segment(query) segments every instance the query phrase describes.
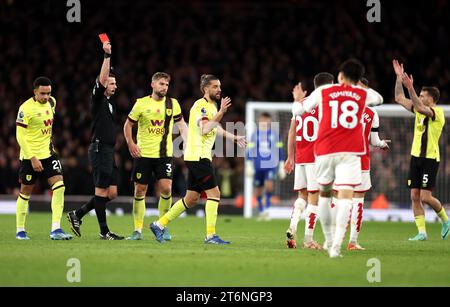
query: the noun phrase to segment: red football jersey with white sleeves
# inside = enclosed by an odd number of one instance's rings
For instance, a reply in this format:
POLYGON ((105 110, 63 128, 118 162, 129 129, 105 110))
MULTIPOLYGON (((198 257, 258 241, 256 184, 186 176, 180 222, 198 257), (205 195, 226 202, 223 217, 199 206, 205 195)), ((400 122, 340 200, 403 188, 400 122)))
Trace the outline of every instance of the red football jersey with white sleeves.
POLYGON ((361 167, 362 171, 370 171, 370 146, 369 148, 370 140, 370 136, 372 129, 379 129, 379 117, 375 109, 371 107, 366 107, 365 111, 363 115, 364 134, 364 138, 366 145, 367 153, 361 157, 361 167))
MULTIPOLYGON (((318 136, 319 121, 318 114, 318 106, 309 113, 304 113, 303 115, 295 117, 296 123, 296 146, 295 163, 301 165, 312 164, 315 162, 314 147, 315 142, 318 136)), ((297 103, 303 103, 305 99, 301 102, 294 102, 297 103)))
POLYGON ((366 151, 362 118, 366 105, 380 104, 384 101, 381 96, 373 90, 351 85, 341 84, 325 85, 316 89, 303 103, 303 112, 309 112, 318 106, 319 108, 319 127, 318 138, 315 144, 315 153, 316 157, 339 154, 364 155, 366 151))

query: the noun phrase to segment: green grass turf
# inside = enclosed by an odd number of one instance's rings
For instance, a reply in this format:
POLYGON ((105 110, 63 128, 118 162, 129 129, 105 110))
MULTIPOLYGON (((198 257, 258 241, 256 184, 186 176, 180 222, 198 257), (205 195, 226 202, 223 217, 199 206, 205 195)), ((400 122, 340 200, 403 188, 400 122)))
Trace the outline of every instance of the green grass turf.
MULTIPOLYGON (((0 215, 0 286, 215 286, 422 286, 450 286, 450 241, 440 240, 440 224, 428 224, 429 242, 407 242, 408 237, 416 233, 415 224, 389 223, 364 223, 360 241, 368 250, 360 252, 343 252, 344 259, 329 259, 326 253, 301 249, 288 250, 285 245, 285 231, 288 225, 287 220, 277 220, 269 222, 258 222, 237 217, 218 216, 218 233, 225 239, 234 242, 229 246, 212 246, 203 244, 205 219, 192 217, 178 219, 169 226, 174 240, 163 245, 156 242, 148 228, 144 232, 144 241, 99 241, 96 217, 85 217, 82 227, 83 237, 67 241, 51 241, 48 236, 51 218, 50 214, 31 213, 26 222, 31 241, 16 241, 15 236, 15 217, 11 215, 0 215), (79 258, 81 265, 81 283, 68 283, 65 276, 70 268, 66 265, 69 258, 79 258), (369 269, 366 262, 371 258, 378 258, 381 263, 381 283, 369 283, 366 276, 369 269)), ((128 236, 132 230, 132 216, 110 216, 108 221, 113 232, 128 236)), ((316 238, 322 242, 321 227, 316 228, 316 238)), ((65 230, 70 231, 65 216, 62 225, 65 230)), ((146 226, 155 217, 146 218, 146 226)), ((303 222, 298 226, 303 234, 303 222)))

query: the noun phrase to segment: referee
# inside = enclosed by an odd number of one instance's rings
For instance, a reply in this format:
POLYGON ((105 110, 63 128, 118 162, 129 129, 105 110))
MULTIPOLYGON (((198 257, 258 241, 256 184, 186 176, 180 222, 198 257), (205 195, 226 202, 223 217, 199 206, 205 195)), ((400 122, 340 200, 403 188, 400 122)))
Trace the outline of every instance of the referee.
POLYGON ((103 42, 104 60, 92 94, 90 107, 93 121, 91 126, 92 136, 92 140, 88 152, 93 171, 93 176, 95 187, 95 196, 89 202, 85 204, 79 209, 68 213, 68 219, 71 224, 71 228, 77 236, 81 237, 80 227, 83 216, 93 209, 95 209, 100 229, 100 239, 105 240, 123 240, 124 237, 117 235, 109 230, 106 219, 106 204, 117 197, 118 170, 114 160, 115 130, 114 117, 116 108, 116 104, 113 97, 117 88, 115 76, 110 71, 111 46, 110 42, 103 42))
POLYGON ((439 167, 440 158, 439 141, 445 122, 444 112, 442 108, 436 106, 440 97, 440 91, 435 87, 423 87, 418 97, 413 84, 413 78, 408 76, 404 71, 403 65, 394 59, 393 64, 397 78, 395 90, 396 102, 415 115, 414 138, 411 153, 410 171, 408 181, 408 185, 411 190, 411 197, 416 224, 419 233, 408 240, 413 241, 423 241, 427 240, 427 236, 425 224, 425 212, 423 207, 423 203, 428 204, 436 213, 442 221, 441 238, 446 239, 450 232, 450 223, 445 210, 439 200, 432 196, 432 192, 436 184, 436 179, 439 167), (403 89, 403 84, 407 89, 411 99, 406 99, 403 89))

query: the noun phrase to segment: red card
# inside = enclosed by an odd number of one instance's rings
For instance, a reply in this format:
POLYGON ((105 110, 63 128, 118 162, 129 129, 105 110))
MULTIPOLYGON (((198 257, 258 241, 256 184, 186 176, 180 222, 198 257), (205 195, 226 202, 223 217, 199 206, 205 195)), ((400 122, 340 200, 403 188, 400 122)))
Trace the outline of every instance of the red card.
POLYGON ((99 34, 99 37, 102 43, 108 42, 110 41, 106 33, 101 33, 103 34, 99 34))

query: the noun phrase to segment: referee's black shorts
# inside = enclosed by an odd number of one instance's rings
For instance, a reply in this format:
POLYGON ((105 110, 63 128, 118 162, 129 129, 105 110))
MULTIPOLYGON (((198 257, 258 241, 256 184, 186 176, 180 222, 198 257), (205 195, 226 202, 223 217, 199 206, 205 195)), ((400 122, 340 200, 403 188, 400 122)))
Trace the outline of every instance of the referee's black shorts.
POLYGON ((200 193, 204 191, 212 189, 218 186, 214 167, 213 169, 212 162, 208 159, 202 159, 199 161, 185 161, 186 165, 188 169, 188 175, 187 190, 194 191, 200 193))
POLYGON ((97 143, 91 143, 90 147, 89 145, 88 155, 93 171, 93 175, 94 183, 95 187, 105 189, 111 186, 118 186, 118 169, 114 157, 114 147, 110 145, 103 144, 97 143))
POLYGON ((428 190, 432 191, 436 185, 436 179, 439 167, 439 163, 434 159, 420 158, 412 156, 410 164, 410 170, 408 180, 408 187, 411 189, 421 189, 428 190))

